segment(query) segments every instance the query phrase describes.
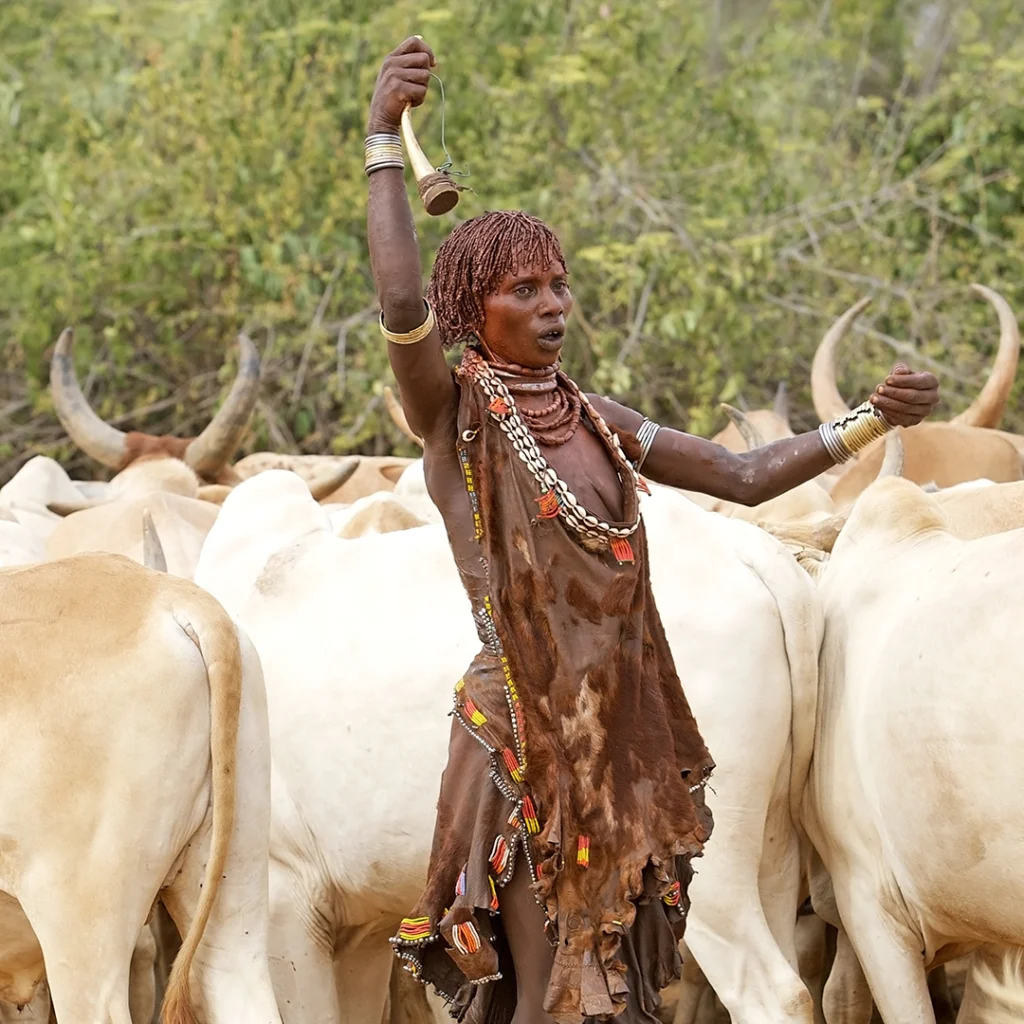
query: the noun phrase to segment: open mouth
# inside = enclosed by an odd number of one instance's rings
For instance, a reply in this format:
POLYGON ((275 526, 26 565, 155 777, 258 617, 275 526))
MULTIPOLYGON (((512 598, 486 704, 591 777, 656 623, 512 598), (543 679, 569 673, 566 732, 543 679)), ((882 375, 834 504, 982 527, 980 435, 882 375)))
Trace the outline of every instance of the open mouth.
POLYGON ((558 326, 546 331, 538 336, 538 342, 542 348, 548 349, 560 347, 563 343, 565 331, 564 327, 558 326))

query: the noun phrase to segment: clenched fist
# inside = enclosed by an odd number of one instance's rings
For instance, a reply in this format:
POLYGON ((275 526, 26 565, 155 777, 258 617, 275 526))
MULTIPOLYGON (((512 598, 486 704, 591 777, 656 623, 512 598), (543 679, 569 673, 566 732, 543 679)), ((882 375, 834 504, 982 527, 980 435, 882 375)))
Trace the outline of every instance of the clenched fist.
POLYGON ((927 372, 916 373, 904 364, 898 362, 884 382, 875 389, 869 400, 890 425, 907 427, 916 425, 929 415, 938 401, 938 381, 934 374, 927 372))
POLYGON ((435 57, 430 47, 417 35, 407 39, 386 57, 379 73, 370 107, 368 133, 394 133, 398 131, 402 114, 407 105, 419 106, 425 98, 430 77, 430 69, 436 65, 435 57))

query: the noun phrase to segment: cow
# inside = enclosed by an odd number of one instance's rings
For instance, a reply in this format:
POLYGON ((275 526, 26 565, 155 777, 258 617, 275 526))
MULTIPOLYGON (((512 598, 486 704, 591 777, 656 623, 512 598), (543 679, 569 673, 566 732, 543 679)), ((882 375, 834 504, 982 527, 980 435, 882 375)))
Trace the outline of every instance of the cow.
MULTIPOLYGON (((952 533, 964 541, 1024 527, 1024 481, 1002 484, 972 481, 967 483, 931 492, 936 503, 942 510, 952 533)), ((836 541, 849 519, 850 508, 829 516, 817 514, 794 520, 759 520, 758 525, 774 535, 792 552, 813 577, 817 578, 826 563, 836 541)), ((901 475, 903 430, 898 428, 885 439, 886 461, 897 467, 879 475, 901 475)))
MULTIPOLYGON (((860 963, 885 1024, 934 1024, 924 973, 929 967, 975 950, 964 1005, 977 1001, 985 962, 1024 945, 1024 918, 1015 883, 1024 809, 1007 769, 1018 749, 1016 723, 1022 711, 1019 682, 1024 656, 1014 638, 1019 577, 1024 566, 1024 532, 1018 529, 965 541, 955 536, 940 502, 907 480, 879 480, 861 496, 839 534, 818 583, 825 624, 819 675, 819 708, 814 757, 800 817, 826 873, 817 872, 815 907, 842 922, 837 958, 860 963)), ((827 1019, 845 1021, 864 1009, 845 991, 834 992, 831 978, 826 990, 827 1019)))
MULTIPOLYGON (((357 1023, 379 1019, 392 964, 386 939, 416 900, 426 875, 439 778, 446 759, 452 687, 480 645, 442 525, 433 525, 345 540, 335 537, 329 515, 291 474, 267 472, 243 483, 230 494, 204 546, 195 577, 238 619, 257 645, 267 681, 275 784, 271 846, 272 962, 277 992, 285 1022, 357 1023)), ((751 525, 708 514, 671 489, 654 487, 644 502, 655 594, 691 705, 718 766, 708 799, 716 815, 715 832, 693 880, 687 943, 735 1019, 811 1024, 811 1000, 796 971, 794 924, 800 896, 800 863, 790 807, 799 800, 812 746, 818 620, 810 583, 778 544, 751 525)))
MULTIPOLYGON (((969 408, 947 423, 923 423, 905 432, 907 478, 922 484, 932 481, 942 487, 982 477, 1003 483, 1024 478, 1021 463, 1024 438, 997 429, 1016 374, 1020 344, 1019 329, 1010 307, 998 293, 976 283, 970 287, 973 294, 988 301, 996 311, 1000 326, 1000 339, 996 358, 986 384, 969 408)), ((863 298, 842 314, 824 335, 812 363, 811 388, 815 411, 823 423, 850 412, 837 387, 835 369, 835 352, 861 312, 870 304, 870 298, 863 298)), ((838 508, 848 507, 875 478, 883 456, 880 441, 861 452, 856 461, 838 473, 831 495, 838 508)))
POLYGON ((60 335, 51 361, 50 388, 56 413, 69 438, 83 451, 108 469, 119 471, 140 457, 147 455, 168 455, 183 462, 207 484, 232 484, 240 481, 228 466, 228 461, 242 440, 258 397, 260 378, 260 360, 254 344, 245 334, 238 335, 239 357, 238 372, 225 401, 207 426, 197 437, 190 439, 122 431, 106 423, 90 407, 78 382, 73 360, 73 330, 67 327, 60 335))
MULTIPOLYGON (((405 457, 360 455, 358 467, 352 475, 332 491, 321 494, 317 499, 325 504, 348 504, 370 495, 393 490, 406 469, 417 460, 405 457)), ((350 457, 314 455, 305 456, 264 452, 258 452, 240 459, 233 468, 242 479, 273 469, 290 471, 309 481, 333 467, 346 463, 350 457)))
POLYGON ((147 570, 120 556, 85 555, 0 573, 0 661, 5 669, 0 692, 0 726, 7 741, 0 752, 0 1002, 27 1004, 45 975, 57 1020, 129 1024, 129 974, 134 949, 155 901, 164 901, 185 937, 164 998, 164 1024, 196 1024, 192 985, 208 1024, 280 1024, 267 964, 267 861, 270 775, 265 696, 259 662, 251 643, 210 596, 188 582, 147 570))
MULTIPOLYGON (((204 431, 195 439, 122 432, 104 422, 88 405, 74 372, 72 330, 62 332, 51 360, 50 383, 55 410, 68 435, 83 451, 117 473, 110 482, 91 495, 46 464, 36 466, 31 478, 11 491, 23 511, 35 486, 36 511, 64 517, 60 522, 46 524, 48 557, 57 558, 90 551, 124 554, 142 562, 142 510, 150 508, 167 551, 170 573, 191 578, 201 545, 216 516, 219 505, 242 476, 227 462, 242 439, 259 393, 260 365, 257 350, 247 335, 239 334, 239 370, 227 398, 204 431)), ((334 493, 360 468, 358 458, 343 458, 309 475, 309 487, 315 501, 334 493)))
POLYGON ((45 560, 46 550, 42 542, 16 520, 6 518, 0 509, 0 568, 26 565, 45 560))

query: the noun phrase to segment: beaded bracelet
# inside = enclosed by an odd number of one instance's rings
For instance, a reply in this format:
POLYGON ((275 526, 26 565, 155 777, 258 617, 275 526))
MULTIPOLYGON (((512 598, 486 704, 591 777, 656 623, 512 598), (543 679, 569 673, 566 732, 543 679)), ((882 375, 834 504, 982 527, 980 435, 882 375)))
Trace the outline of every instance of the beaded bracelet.
POLYGON ((892 426, 886 422, 882 414, 867 400, 855 409, 844 415, 819 426, 818 431, 827 452, 836 464, 845 463, 857 453, 891 430, 892 426))
POLYGON ((381 133, 376 133, 368 136, 365 141, 364 171, 368 176, 376 171, 388 168, 404 169, 405 165, 403 148, 400 138, 397 134, 381 133))
POLYGON ((427 316, 423 323, 412 331, 405 333, 398 333, 392 332, 385 327, 383 310, 380 315, 379 324, 381 332, 389 342, 400 345, 415 344, 426 338, 434 328, 435 322, 433 311, 428 302, 424 300, 427 311, 427 316))

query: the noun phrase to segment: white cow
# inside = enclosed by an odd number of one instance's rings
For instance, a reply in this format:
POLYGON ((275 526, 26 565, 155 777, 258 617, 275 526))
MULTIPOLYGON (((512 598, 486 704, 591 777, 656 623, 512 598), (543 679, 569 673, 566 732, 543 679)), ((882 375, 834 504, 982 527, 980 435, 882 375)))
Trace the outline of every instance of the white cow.
POLYGON ((121 557, 92 555, 0 572, 0 733, 7 741, 0 748, 0 1000, 19 1005, 30 1001, 45 973, 57 1019, 63 1023, 129 1024, 129 966, 143 926, 156 900, 163 899, 185 937, 163 1004, 166 1024, 194 1024, 189 975, 208 1024, 279 1024, 266 959, 269 765, 265 698, 258 659, 249 641, 209 596, 185 581, 146 570, 121 557))
MULTIPOLYGON (((285 1021, 306 1024, 357 1024, 378 1019, 392 962, 386 939, 417 898, 425 879, 439 782, 447 751, 452 687, 480 645, 442 526, 431 526, 343 541, 333 535, 329 517, 296 477, 269 471, 240 485, 228 498, 204 548, 196 576, 244 626, 257 645, 267 680, 274 775, 271 853, 272 950, 275 985, 285 1021)), ((644 503, 656 595, 688 698, 718 766, 709 799, 716 816, 715 833, 697 867, 687 941, 736 1021, 746 1024, 811 1024, 811 1001, 795 970, 794 925, 799 897, 799 857, 789 806, 799 798, 812 749, 818 623, 811 584, 778 544, 752 526, 707 514, 676 493, 659 487, 644 503)))
MULTIPOLYGON (((1024 831, 1024 803, 1013 780, 1024 701, 1019 685, 1024 659, 1014 630, 1022 612, 1019 582, 1024 571, 1024 530, 1015 530, 964 542, 953 534, 939 502, 906 480, 880 481, 863 494, 838 538, 818 584, 825 620, 814 758, 804 801, 803 822, 830 877, 834 904, 843 926, 837 958, 859 959, 885 1024, 935 1024, 925 980, 926 968, 977 948, 960 1018, 984 1021, 977 971, 1009 948, 1024 946, 1024 907, 1019 898, 1019 853, 1024 831)), ((865 1020, 863 1001, 835 991, 831 1021, 865 1020)))

